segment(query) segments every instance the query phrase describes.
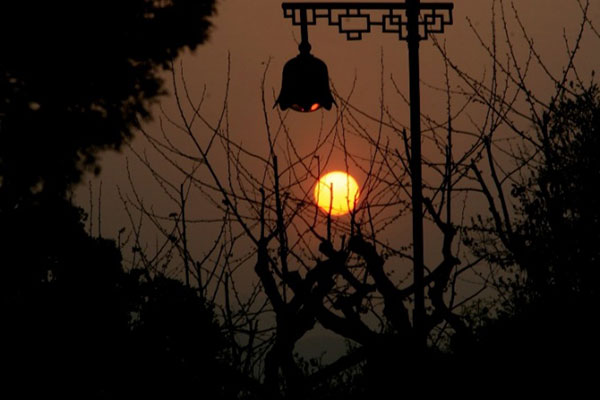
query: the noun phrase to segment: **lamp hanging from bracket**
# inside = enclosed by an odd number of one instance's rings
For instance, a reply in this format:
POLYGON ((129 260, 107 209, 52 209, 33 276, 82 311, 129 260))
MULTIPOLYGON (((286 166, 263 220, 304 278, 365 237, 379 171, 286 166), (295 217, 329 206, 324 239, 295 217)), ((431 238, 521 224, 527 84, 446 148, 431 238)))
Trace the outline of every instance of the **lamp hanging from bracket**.
POLYGON ((310 54, 311 46, 308 40, 307 13, 306 9, 301 9, 301 42, 299 46, 299 55, 288 61, 283 68, 282 84, 280 93, 275 104, 280 106, 281 110, 285 110, 289 108, 301 112, 313 112, 323 107, 329 111, 334 103, 335 104, 329 85, 328 69, 324 62, 310 54))

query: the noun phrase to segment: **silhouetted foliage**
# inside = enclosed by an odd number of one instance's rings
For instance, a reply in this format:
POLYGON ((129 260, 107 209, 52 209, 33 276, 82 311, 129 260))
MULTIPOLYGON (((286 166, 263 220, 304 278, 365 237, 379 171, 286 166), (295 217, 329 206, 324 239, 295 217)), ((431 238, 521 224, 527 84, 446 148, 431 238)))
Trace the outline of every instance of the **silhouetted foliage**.
MULTIPOLYGON (((535 385, 537 376, 554 376, 565 382, 582 379, 586 369, 584 360, 593 361, 600 353, 600 347, 595 336, 595 315, 600 302, 598 284, 600 273, 600 196, 597 187, 600 177, 600 93, 596 84, 588 88, 578 87, 576 95, 564 94, 555 102, 551 104, 535 128, 534 140, 538 143, 534 160, 528 165, 526 178, 520 183, 515 183, 511 193, 515 202, 514 210, 515 216, 508 229, 500 230, 484 225, 478 227, 485 235, 470 243, 477 253, 487 258, 491 263, 500 264, 508 274, 501 281, 500 288, 503 300, 496 315, 485 315, 476 324, 477 343, 470 347, 455 347, 468 360, 467 364, 484 366, 489 373, 499 373, 502 365, 510 365, 513 374, 527 376, 523 381, 511 379, 510 384, 535 385), (505 246, 490 246, 501 241, 505 246)), ((481 374, 480 379, 489 382, 490 378, 481 374)))
POLYGON ((600 180, 600 92, 596 85, 583 90, 575 97, 566 96, 546 114, 537 135, 539 141, 542 145, 540 165, 535 166, 531 178, 524 184, 515 186, 513 192, 518 201, 518 219, 516 223, 517 247, 513 249, 515 260, 527 275, 527 289, 530 295, 584 298, 596 297, 600 291, 597 284, 600 272, 600 196, 597 185, 600 180))
POLYGON ((79 212, 68 203, 54 200, 60 204, 43 203, 38 207, 20 210, 10 215, 15 219, 8 230, 5 224, 0 231, 0 238, 3 248, 1 291, 2 332, 1 341, 3 370, 9 371, 7 382, 2 391, 12 388, 19 391, 12 394, 27 397, 27 392, 48 390, 57 394, 65 394, 76 387, 86 387, 91 391, 112 372, 107 363, 119 354, 118 339, 127 333, 127 316, 120 301, 118 284, 122 275, 119 252, 111 242, 89 237, 84 231, 79 212), (5 258, 19 254, 19 259, 5 258), (19 385, 10 386, 16 379, 19 385))
POLYGON ((137 398, 139 393, 209 393, 217 399, 222 387, 217 378, 223 344, 212 310, 200 295, 176 280, 122 269, 120 250, 113 241, 91 237, 84 229, 85 214, 68 200, 69 192, 87 170, 99 171, 97 155, 104 150, 117 150, 130 139, 142 121, 150 118, 150 105, 165 91, 160 75, 184 49, 194 49, 207 39, 215 0, 62 1, 57 3, 35 0, 1 2, 0 7, 0 250, 0 307, 2 331, 0 337, 2 371, 9 371, 0 397, 14 390, 8 398, 25 397, 34 392, 46 397, 101 398, 137 398))
MULTIPOLYGON (((160 276, 148 280, 139 276, 128 293, 135 293, 131 329, 130 348, 133 358, 133 363, 130 374, 131 380, 145 383, 139 386, 132 385, 132 396, 160 396, 166 398, 179 398, 200 394, 209 398, 219 398, 228 380, 234 380, 227 376, 226 367, 218 362, 222 358, 225 341, 216 322, 212 311, 198 295, 196 290, 185 286, 179 281, 160 276)), ((140 275, 142 271, 134 271, 133 275, 140 275)))
POLYGON ((0 291, 3 330, 0 339, 2 362, 9 378, 0 391, 27 397, 33 393, 84 398, 129 398, 156 394, 178 396, 203 393, 213 398, 222 398, 225 388, 223 380, 227 376, 224 349, 226 344, 211 309, 196 291, 175 280, 160 276, 151 276, 143 270, 124 271, 121 265, 121 256, 113 241, 88 236, 80 219, 80 212, 65 201, 61 214, 55 212, 61 207, 44 203, 44 207, 30 209, 18 216, 24 230, 30 227, 28 220, 32 218, 40 229, 32 231, 3 233, 2 243, 19 251, 22 256, 12 268, 4 268, 0 291), (31 243, 37 245, 31 252, 31 243), (58 228, 67 227, 67 231, 58 228))
POLYGON ((499 247, 489 246, 490 240, 476 240, 471 243, 476 252, 486 257, 489 261, 508 268, 516 265, 524 279, 512 281, 510 290, 516 291, 515 296, 523 295, 525 301, 553 297, 582 299, 598 297, 599 291, 595 283, 599 277, 600 249, 597 244, 600 240, 600 196, 597 190, 597 183, 600 179, 600 92, 595 85, 586 89, 582 87, 577 95, 564 95, 544 113, 540 122, 535 128, 535 153, 523 181, 513 184, 511 195, 515 201, 514 212, 515 216, 510 223, 510 229, 498 230, 480 225, 481 230, 500 240, 505 246, 499 247))
POLYGON ((121 1, 63 1, 56 3, 38 0, 2 2, 0 6, 0 144, 0 197, 15 196, 14 202, 26 192, 57 191, 62 194, 70 184, 77 183, 84 168, 98 168, 96 162, 97 151, 105 149, 119 149, 123 142, 130 138, 140 119, 149 118, 149 106, 163 90, 159 73, 185 48, 193 49, 206 40, 210 24, 207 18, 214 13, 214 0, 184 0, 160 1, 145 0, 121 1))

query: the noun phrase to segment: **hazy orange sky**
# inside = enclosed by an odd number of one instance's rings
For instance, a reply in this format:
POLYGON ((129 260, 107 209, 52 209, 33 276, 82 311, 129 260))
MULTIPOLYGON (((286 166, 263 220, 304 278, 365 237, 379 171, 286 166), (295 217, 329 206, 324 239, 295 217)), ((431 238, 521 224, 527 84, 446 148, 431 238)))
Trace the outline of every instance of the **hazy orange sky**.
MULTIPOLYGON (((297 54, 298 27, 294 27, 289 19, 284 19, 280 1, 264 0, 219 0, 217 6, 218 11, 209 41, 192 54, 186 54, 181 58, 188 87, 194 97, 198 99, 206 85, 205 113, 215 121, 221 108, 226 81, 227 59, 231 56, 231 84, 229 98, 230 131, 234 138, 250 148, 263 151, 266 144, 260 96, 260 88, 266 62, 271 61, 266 77, 267 105, 273 119, 276 111, 270 109, 280 89, 282 68, 285 62, 297 54)), ((338 92, 343 96, 348 94, 356 76, 356 87, 351 101, 355 106, 377 115, 380 81, 380 58, 383 51, 386 83, 391 75, 405 93, 408 79, 406 44, 398 40, 395 34, 383 34, 376 27, 360 41, 349 41, 321 19, 317 25, 309 28, 309 39, 312 45, 312 53, 327 63, 331 80, 338 92)), ((570 39, 575 35, 581 16, 576 0, 522 0, 513 2, 542 57, 554 72, 559 72, 566 61, 565 46, 562 38, 563 28, 570 39)), ((445 40, 450 55, 461 67, 477 76, 482 76, 489 67, 489 63, 469 25, 467 18, 489 40, 491 0, 455 0, 454 25, 448 26, 444 35, 437 35, 439 40, 445 40)), ((103 155, 103 172, 98 179, 103 180, 103 235, 113 237, 121 226, 123 219, 113 217, 122 213, 115 189, 116 185, 127 186, 123 172, 127 151, 121 154, 107 153, 103 155)), ((421 78, 425 83, 442 86, 444 82, 441 58, 429 40, 421 43, 421 78)), ((311 143, 311 132, 316 131, 321 121, 321 111, 309 115, 290 112, 287 120, 291 128, 298 132, 298 144, 311 143)), ((576 61, 584 77, 600 65, 597 39, 587 37, 583 42, 583 48, 576 61)), ((445 111, 445 98, 422 87, 422 112, 435 115, 445 111)), ((408 108, 399 97, 392 94, 386 98, 389 107, 401 123, 408 123, 408 108)), ((172 117, 177 115, 171 95, 163 97, 162 105, 172 117)), ((600 2, 593 0, 590 14, 592 21, 600 21, 600 2)), ((77 193, 77 199, 84 207, 88 207, 88 189, 81 187, 77 193)), ((542 77, 538 82, 530 81, 550 94, 552 87, 542 77)), ((157 131, 159 111, 156 107, 155 119, 145 126, 150 131, 157 131)), ((148 204, 154 203, 154 189, 145 194, 148 204)), ((510 26, 511 34, 518 39, 519 27, 510 26)), ((506 10, 510 13, 510 1, 504 1, 506 10)), ((141 146, 141 140, 134 140, 133 147, 141 146)), ((170 76, 165 74, 170 93, 170 76)))
MULTIPOLYGON (((280 1, 266 0, 220 0, 217 5, 218 15, 213 20, 214 27, 208 43, 181 58, 188 87, 193 97, 198 99, 206 86, 205 116, 215 121, 221 109, 227 76, 227 59, 231 57, 231 81, 228 112, 232 139, 257 152, 268 156, 261 99, 261 82, 266 64, 270 62, 266 77, 267 111, 274 120, 276 111, 271 109, 281 84, 281 73, 284 63, 298 53, 299 28, 292 26, 290 19, 284 19, 280 1)), ((332 84, 342 96, 348 95, 356 77, 356 86, 351 102, 366 112, 377 116, 381 68, 380 60, 383 53, 384 77, 386 81, 386 103, 400 122, 408 124, 408 109, 400 97, 395 94, 389 83, 391 75, 403 92, 407 93, 408 67, 406 43, 399 41, 395 34, 382 34, 377 26, 360 41, 351 42, 321 19, 316 27, 309 27, 309 37, 313 54, 327 63, 332 84)), ((577 0, 516 0, 503 2, 506 12, 512 15, 511 4, 515 6, 536 47, 552 72, 559 73, 567 60, 562 29, 569 39, 573 39, 582 17, 577 0)), ((102 181, 102 233, 104 237, 116 237, 120 227, 130 228, 116 190, 119 185, 124 193, 129 191, 125 171, 125 160, 129 157, 137 187, 148 206, 153 205, 155 210, 166 215, 175 210, 145 170, 134 161, 126 148, 121 154, 107 153, 102 156, 102 174, 91 181, 94 197, 98 196, 99 181, 102 181)), ((491 0, 455 0, 454 22, 438 40, 444 41, 453 60, 470 73, 481 77, 491 66, 470 26, 468 19, 487 41, 490 37, 491 0)), ((287 120, 292 135, 296 135, 300 149, 311 147, 322 120, 330 121, 335 113, 328 115, 326 111, 304 115, 290 111, 287 120)), ((440 56, 429 40, 421 43, 421 78, 425 84, 444 86, 443 67, 440 56)), ((600 40, 590 35, 584 39, 582 49, 576 61, 582 76, 589 77, 592 70, 600 65, 600 40)), ((424 87, 422 91, 422 112, 436 116, 443 116, 445 111, 445 97, 424 87)), ((534 78, 529 83, 540 93, 551 93, 552 85, 539 73, 539 81, 534 78)), ((83 184, 76 193, 76 199, 84 209, 89 210, 89 187, 83 184)), ((192 251, 200 258, 207 241, 205 229, 199 229, 203 234, 203 240, 193 240, 192 251)), ((600 26, 600 1, 592 0, 590 19, 600 26)), ((517 26, 511 23, 509 29, 521 52, 526 51, 517 26)), ((176 117, 173 96, 164 96, 162 105, 168 114, 176 117)), ((206 205, 199 201, 191 204, 189 215, 199 215, 207 212, 206 205)), ((159 159, 155 157, 157 169, 163 169, 176 180, 182 179, 159 159)), ((396 228, 402 240, 410 240, 410 226, 396 228)), ((157 106, 154 121, 147 123, 145 129, 157 132, 159 111, 157 106)), ((141 152, 146 146, 142 140, 136 139, 131 145, 141 152)), ((334 159, 330 169, 343 167, 334 159)), ((247 279, 255 280, 251 270, 247 272, 247 279)))

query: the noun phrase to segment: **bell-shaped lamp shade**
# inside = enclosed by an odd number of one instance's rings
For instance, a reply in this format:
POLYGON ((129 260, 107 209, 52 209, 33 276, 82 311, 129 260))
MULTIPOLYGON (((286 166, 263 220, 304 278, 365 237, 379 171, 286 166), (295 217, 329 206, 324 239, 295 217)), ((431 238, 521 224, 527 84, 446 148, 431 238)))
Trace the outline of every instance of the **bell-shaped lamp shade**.
POLYGON ((311 112, 323 107, 329 111, 333 103, 335 103, 330 90, 327 66, 323 61, 307 53, 302 53, 297 56, 286 63, 283 70, 283 74, 281 91, 275 105, 279 104, 282 111, 288 108, 302 112, 311 112))

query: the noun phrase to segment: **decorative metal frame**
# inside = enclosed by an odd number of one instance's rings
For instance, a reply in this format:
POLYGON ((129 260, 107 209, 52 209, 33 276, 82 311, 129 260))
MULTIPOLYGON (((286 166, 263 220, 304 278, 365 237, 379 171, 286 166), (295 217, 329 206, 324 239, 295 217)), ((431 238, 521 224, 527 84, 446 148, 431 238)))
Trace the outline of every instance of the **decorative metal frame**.
MULTIPOLYGON (((380 26, 383 33, 397 33, 400 40, 408 40, 408 23, 407 10, 410 6, 405 3, 391 3, 377 2, 373 3, 343 2, 312 2, 302 3, 292 2, 282 4, 285 18, 291 18, 293 26, 303 26, 302 13, 306 12, 306 25, 316 25, 318 19, 326 19, 329 26, 337 26, 340 33, 346 34, 348 40, 361 40, 363 33, 371 33, 371 26, 380 26), (356 27, 356 23, 361 23, 361 27, 356 27)), ((443 33, 445 26, 453 24, 453 3, 423 3, 418 5, 420 17, 418 21, 419 33, 419 40, 426 40, 431 33, 443 33)))

